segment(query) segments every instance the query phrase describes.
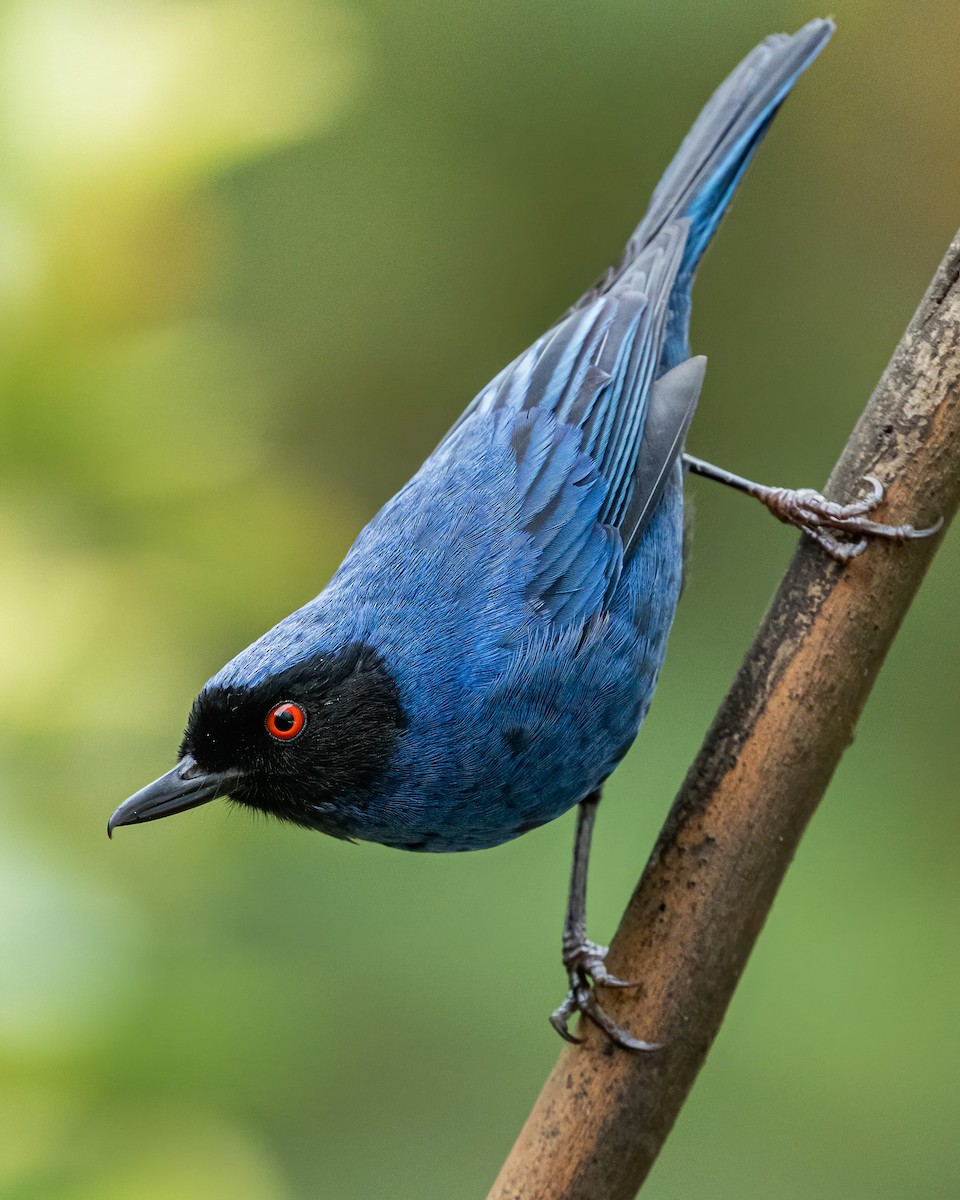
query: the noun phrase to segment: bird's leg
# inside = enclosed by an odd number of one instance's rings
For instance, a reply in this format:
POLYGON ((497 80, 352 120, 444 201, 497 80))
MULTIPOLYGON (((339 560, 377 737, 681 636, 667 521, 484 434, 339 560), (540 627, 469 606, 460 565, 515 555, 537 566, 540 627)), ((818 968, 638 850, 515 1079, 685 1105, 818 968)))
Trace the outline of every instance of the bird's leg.
POLYGON ((696 457, 685 453, 683 459, 687 468, 694 473, 732 487, 758 499, 781 521, 803 530, 835 559, 844 562, 856 557, 866 549, 870 538, 904 541, 933 535, 943 526, 942 518, 932 526, 919 530, 908 524, 892 526, 873 521, 867 516, 877 508, 884 496, 884 487, 874 476, 866 476, 865 481, 871 486, 871 494, 860 501, 845 505, 830 501, 813 489, 792 489, 771 487, 751 481, 696 457), (849 541, 838 535, 848 535, 849 541))
POLYGON ((562 960, 568 975, 570 989, 564 1001, 551 1015, 551 1024, 564 1039, 575 1043, 583 1040, 568 1031, 567 1025, 573 1014, 578 1012, 590 1020, 614 1042, 624 1048, 635 1050, 656 1050, 659 1046, 636 1039, 615 1024, 598 1004, 594 986, 630 987, 634 984, 611 975, 606 968, 607 947, 594 943, 586 938, 586 901, 588 862, 593 829, 600 793, 598 789, 581 802, 578 810, 571 879, 562 943, 562 960))

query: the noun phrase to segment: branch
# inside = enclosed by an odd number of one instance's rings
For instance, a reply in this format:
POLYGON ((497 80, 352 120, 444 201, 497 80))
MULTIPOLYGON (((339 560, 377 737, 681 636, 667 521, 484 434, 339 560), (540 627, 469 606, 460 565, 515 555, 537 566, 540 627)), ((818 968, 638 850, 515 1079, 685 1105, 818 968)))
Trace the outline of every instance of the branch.
MULTIPOLYGON (((487 1200, 629 1200, 643 1184, 721 1024, 728 1003, 806 826, 852 734, 879 668, 941 539, 937 537, 902 545, 876 543, 850 564, 840 567, 805 537, 682 787, 617 932, 609 960, 614 975, 643 981, 634 992, 604 992, 604 1005, 615 1021, 665 1045, 659 1052, 643 1054, 618 1051, 590 1026, 580 1027, 586 1044, 563 1051, 487 1200)), ((886 486, 887 521, 925 526, 954 515, 960 498, 960 243, 958 233, 832 474, 825 492, 845 502, 861 495, 864 474, 876 475, 886 486)))

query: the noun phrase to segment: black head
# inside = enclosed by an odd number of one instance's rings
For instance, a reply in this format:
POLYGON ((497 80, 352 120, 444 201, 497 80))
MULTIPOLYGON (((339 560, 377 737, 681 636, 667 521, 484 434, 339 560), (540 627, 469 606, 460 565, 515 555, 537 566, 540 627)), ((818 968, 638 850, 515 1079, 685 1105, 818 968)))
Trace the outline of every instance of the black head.
POLYGON ((396 685, 377 651, 357 642, 332 653, 319 653, 284 671, 248 686, 230 686, 211 681, 197 697, 189 717, 176 768, 125 802, 114 814, 107 828, 155 819, 226 794, 239 803, 301 825, 335 831, 337 806, 362 805, 368 789, 383 772, 407 723, 396 685))

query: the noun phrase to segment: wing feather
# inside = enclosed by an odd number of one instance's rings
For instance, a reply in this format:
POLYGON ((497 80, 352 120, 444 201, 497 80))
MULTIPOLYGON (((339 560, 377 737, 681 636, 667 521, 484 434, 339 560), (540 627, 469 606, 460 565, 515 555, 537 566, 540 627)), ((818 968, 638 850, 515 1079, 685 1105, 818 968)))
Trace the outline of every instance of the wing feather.
POLYGON ((619 577, 625 550, 632 550, 681 447, 692 404, 679 411, 673 390, 654 385, 673 284, 683 256, 689 225, 684 219, 666 225, 606 296, 571 314, 505 370, 477 398, 468 413, 499 413, 498 430, 508 425, 521 503, 520 518, 535 551, 535 566, 527 590, 530 601, 561 623, 589 618, 609 599, 619 577), (649 447, 646 435, 651 396, 667 397, 658 406, 649 447))

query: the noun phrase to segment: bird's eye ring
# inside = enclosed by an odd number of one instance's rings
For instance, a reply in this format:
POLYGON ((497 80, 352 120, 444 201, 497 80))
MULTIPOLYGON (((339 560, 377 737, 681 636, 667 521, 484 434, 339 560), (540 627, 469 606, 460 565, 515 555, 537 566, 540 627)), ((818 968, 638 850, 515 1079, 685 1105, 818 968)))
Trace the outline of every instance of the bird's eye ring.
POLYGON ((283 702, 273 707, 266 716, 265 726, 270 736, 276 740, 288 742, 298 737, 306 726, 306 714, 303 708, 294 702, 283 702))

